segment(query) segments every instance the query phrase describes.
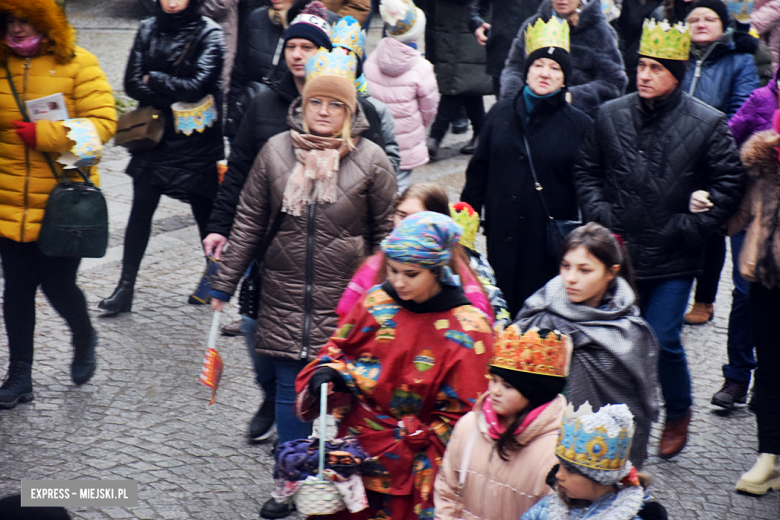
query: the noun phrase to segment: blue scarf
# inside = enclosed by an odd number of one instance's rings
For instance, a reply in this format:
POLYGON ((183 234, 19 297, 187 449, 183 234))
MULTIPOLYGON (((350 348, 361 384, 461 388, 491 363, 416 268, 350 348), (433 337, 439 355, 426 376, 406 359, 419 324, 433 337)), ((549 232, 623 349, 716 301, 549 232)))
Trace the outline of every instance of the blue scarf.
POLYGON ((526 124, 530 119, 530 115, 535 107, 538 105, 541 100, 552 97, 553 96, 560 92, 560 88, 551 93, 546 95, 538 95, 533 92, 527 84, 522 91, 526 109, 525 120, 526 124))

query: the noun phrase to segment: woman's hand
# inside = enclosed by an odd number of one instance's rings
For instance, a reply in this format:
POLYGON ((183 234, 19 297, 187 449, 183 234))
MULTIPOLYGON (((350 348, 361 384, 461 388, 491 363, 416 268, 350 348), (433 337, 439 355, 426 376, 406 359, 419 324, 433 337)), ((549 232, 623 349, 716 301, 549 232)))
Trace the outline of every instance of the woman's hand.
POLYGON ((225 303, 225 302, 216 298, 212 297, 210 301, 212 310, 217 311, 222 311, 224 307, 225 303))
POLYGON ((474 34, 479 44, 485 46, 488 39, 488 32, 491 27, 491 24, 485 22, 479 27, 475 30, 474 34))
POLYGON ((206 255, 212 257, 217 260, 221 260, 221 254, 225 245, 227 242, 227 238, 220 234, 216 233, 210 233, 202 242, 204 249, 206 255))
POLYGON ((693 192, 690 198, 689 205, 689 211, 692 213, 700 213, 709 211, 713 207, 713 203, 709 199, 709 192, 702 190, 698 190, 693 192))

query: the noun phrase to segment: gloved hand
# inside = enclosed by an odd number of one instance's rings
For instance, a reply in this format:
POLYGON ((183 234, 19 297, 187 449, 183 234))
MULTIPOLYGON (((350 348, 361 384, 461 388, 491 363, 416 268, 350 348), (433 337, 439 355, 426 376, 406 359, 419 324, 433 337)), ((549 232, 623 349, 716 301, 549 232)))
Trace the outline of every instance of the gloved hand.
POLYGON ((320 395, 320 388, 323 383, 333 383, 333 392, 339 392, 348 393, 349 389, 338 371, 330 367, 318 367, 310 378, 308 388, 310 394, 318 399, 320 395))
POLYGON ((36 124, 31 122, 13 121, 12 124, 16 127, 15 131, 20 137, 28 148, 35 149, 37 144, 36 133, 36 124))
POLYGON ((689 203, 689 211, 692 213, 698 213, 707 212, 713 206, 712 202, 708 199, 709 193, 703 190, 698 190, 693 192, 690 198, 689 203))

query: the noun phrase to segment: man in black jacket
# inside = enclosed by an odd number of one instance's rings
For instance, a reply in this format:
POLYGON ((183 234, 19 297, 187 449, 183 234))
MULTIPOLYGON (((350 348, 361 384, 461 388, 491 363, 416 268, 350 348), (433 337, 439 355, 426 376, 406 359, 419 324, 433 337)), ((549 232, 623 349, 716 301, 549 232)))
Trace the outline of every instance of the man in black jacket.
POLYGON ((633 264, 641 314, 653 328, 660 343, 658 372, 666 409, 666 422, 659 448, 659 456, 668 460, 685 447, 692 406, 690 378, 680 334, 693 278, 701 270, 704 239, 717 231, 737 209, 745 187, 744 171, 724 114, 682 92, 681 85, 690 43, 688 30, 652 22, 646 25, 642 40, 637 76, 638 92, 603 104, 583 145, 574 172, 578 197, 585 220, 599 222, 623 237, 633 264))

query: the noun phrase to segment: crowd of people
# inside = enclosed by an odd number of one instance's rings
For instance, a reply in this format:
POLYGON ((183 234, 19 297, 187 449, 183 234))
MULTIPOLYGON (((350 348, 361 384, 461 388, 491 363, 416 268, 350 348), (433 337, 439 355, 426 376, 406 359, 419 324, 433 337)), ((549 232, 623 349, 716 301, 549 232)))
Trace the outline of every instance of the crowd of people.
MULTIPOLYGON (((249 8, 236 0, 157 0, 154 15, 141 23, 126 65, 125 93, 161 118, 164 128, 154 146, 130 149, 133 195, 118 286, 97 306, 109 317, 130 312, 155 210, 163 194, 190 203, 208 266, 219 264, 206 293, 189 299, 221 311, 241 286, 242 320, 225 328, 243 336, 263 399, 249 424, 248 438, 264 442, 276 432, 277 457, 312 433, 311 422, 324 406, 337 420, 337 436, 363 461, 351 492, 363 506, 329 515, 335 518, 666 519, 665 509, 650 496, 645 466, 653 422, 663 421, 657 455, 668 460, 684 451, 694 410, 690 371, 681 337, 683 325, 709 322, 730 237, 734 282, 723 383, 711 403, 728 410, 749 400, 758 425, 758 461, 737 480, 736 490, 759 496, 780 487, 780 347, 771 325, 780 312, 780 120, 777 66, 777 0, 768 0, 737 20, 723 1, 474 0, 470 2, 383 0, 373 7, 368 0, 276 0, 249 8), (471 155, 460 200, 452 203, 436 183, 411 183, 412 171, 436 158, 446 131, 466 132, 470 121, 473 134, 460 152, 471 155), (364 28, 376 10, 384 22, 383 39, 367 54, 364 28), (192 113, 196 131, 182 131, 182 112, 192 113), (486 255, 474 243, 481 227, 487 241, 486 255), (491 94, 498 100, 485 115, 483 96, 491 94), (217 164, 227 157, 227 171, 220 181, 217 164)), ((8 372, 0 390, 0 409, 31 401, 36 288, 40 287, 72 331, 74 385, 88 384, 97 367, 97 337, 76 279, 80 258, 47 257, 36 244, 48 199, 59 179, 73 176, 58 159, 82 145, 73 127, 89 124, 94 145, 107 142, 119 126, 111 89, 93 54, 75 45, 75 35, 58 0, 5 0, 0 7, 0 66, 0 251, 4 280, 3 308, 10 355, 8 372), (55 121, 30 119, 23 101, 62 94, 69 118, 55 121)), ((274 495, 261 508, 263 518, 284 518, 296 509, 289 496, 274 495)), ((86 173, 98 181, 96 165, 86 173)))

